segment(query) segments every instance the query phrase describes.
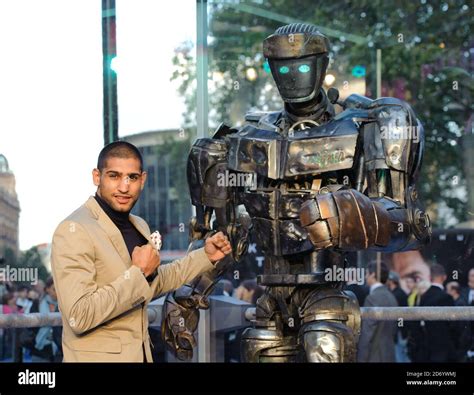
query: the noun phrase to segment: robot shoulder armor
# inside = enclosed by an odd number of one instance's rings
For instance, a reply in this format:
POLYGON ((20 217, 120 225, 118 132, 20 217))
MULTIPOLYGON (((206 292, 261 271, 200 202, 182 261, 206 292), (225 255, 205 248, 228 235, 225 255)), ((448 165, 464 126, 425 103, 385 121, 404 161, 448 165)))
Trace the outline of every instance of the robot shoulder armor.
POLYGON ((382 154, 385 158, 386 165, 390 168, 408 173, 411 173, 417 165, 418 159, 423 149, 424 133, 423 127, 416 117, 409 104, 397 98, 381 98, 374 101, 370 107, 370 116, 376 121, 373 125, 372 133, 365 133, 364 139, 366 139, 365 150, 369 157, 382 154), (378 150, 379 154, 375 154, 378 150))

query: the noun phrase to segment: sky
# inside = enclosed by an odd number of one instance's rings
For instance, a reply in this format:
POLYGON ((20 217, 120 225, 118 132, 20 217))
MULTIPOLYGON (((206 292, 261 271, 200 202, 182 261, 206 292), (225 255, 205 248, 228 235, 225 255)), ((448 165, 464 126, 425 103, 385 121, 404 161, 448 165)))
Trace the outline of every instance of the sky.
MULTIPOLYGON (((5 155, 16 178, 16 189, 20 203, 20 249, 24 250, 41 243, 50 242, 56 225, 95 193, 91 174, 103 143, 102 94, 101 0, 0 0, 0 153, 5 155)), ((157 0, 116 0, 117 12, 117 60, 119 119, 119 136, 151 130, 180 127, 184 105, 176 90, 176 84, 171 81, 173 49, 187 39, 195 42, 196 22, 195 0, 175 0, 168 2, 157 0)))

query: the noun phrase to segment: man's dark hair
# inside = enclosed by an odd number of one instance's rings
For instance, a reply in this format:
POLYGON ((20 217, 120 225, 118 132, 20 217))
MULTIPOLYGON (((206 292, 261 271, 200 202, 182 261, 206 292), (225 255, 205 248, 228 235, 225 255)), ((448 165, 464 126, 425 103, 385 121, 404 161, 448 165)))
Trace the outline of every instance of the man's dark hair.
POLYGON ((451 288, 456 291, 456 293, 460 295, 461 291, 461 287, 460 287, 459 283, 458 283, 454 281, 449 283, 451 288))
POLYGON ((99 154, 98 158, 97 167, 101 172, 106 166, 106 161, 110 158, 114 157, 119 158, 126 158, 124 159, 133 158, 139 160, 140 164, 140 173, 143 169, 143 159, 141 154, 137 147, 132 144, 125 141, 117 141, 109 144, 104 147, 99 154))
POLYGON ((50 277, 46 280, 44 289, 46 290, 50 288, 54 283, 53 277, 50 277))
POLYGON ((446 274, 446 272, 443 266, 439 264, 432 264, 430 268, 431 279, 432 279, 436 277, 445 276, 446 274))
POLYGON ((378 262, 372 261, 367 265, 367 269, 369 273, 370 274, 375 273, 375 278, 376 276, 377 281, 379 281, 383 284, 385 284, 388 278, 389 274, 389 270, 387 266, 384 262, 380 262, 380 272, 378 272, 377 263, 378 262), (378 275, 380 275, 380 278, 378 278, 378 275))

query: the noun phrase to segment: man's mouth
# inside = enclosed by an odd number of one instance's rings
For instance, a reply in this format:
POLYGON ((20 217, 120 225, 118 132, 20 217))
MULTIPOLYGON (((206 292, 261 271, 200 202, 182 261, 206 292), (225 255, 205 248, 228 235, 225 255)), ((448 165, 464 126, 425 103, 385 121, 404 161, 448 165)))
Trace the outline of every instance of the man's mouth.
POLYGON ((131 198, 130 196, 116 195, 115 194, 115 198, 119 204, 126 204, 130 202, 131 198))

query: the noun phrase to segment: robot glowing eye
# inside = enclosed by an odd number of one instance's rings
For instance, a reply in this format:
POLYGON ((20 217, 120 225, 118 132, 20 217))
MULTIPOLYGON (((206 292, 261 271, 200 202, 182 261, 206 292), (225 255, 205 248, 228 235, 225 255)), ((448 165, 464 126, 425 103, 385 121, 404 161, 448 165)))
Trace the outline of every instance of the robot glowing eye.
POLYGON ((289 72, 289 67, 285 66, 281 66, 279 69, 279 71, 281 74, 285 74, 289 72))
POLYGON ((309 66, 305 64, 298 66, 298 70, 302 73, 306 73, 310 71, 310 66, 309 66))

